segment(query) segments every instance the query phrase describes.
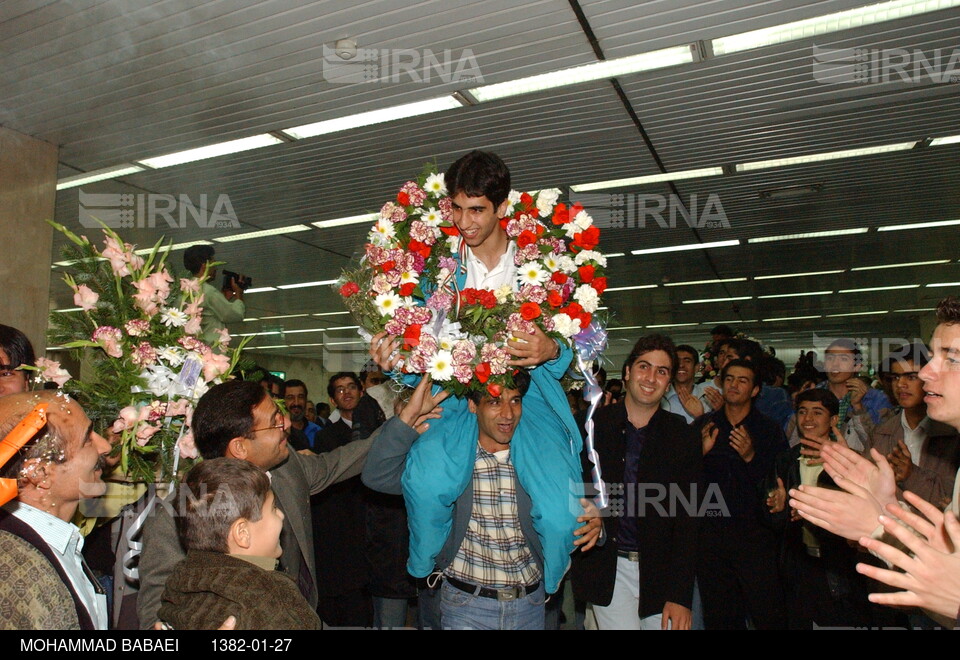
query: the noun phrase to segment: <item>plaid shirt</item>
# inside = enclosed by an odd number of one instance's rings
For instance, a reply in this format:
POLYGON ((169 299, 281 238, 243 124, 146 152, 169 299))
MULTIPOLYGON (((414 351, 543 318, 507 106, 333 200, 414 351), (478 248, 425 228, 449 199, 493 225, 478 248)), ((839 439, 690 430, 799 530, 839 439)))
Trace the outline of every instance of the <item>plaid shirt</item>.
POLYGON ((473 584, 496 588, 501 588, 532 584, 541 578, 541 572, 534 559, 521 530, 517 502, 516 475, 507 450, 491 454, 478 445, 473 475, 473 498, 471 519, 464 539, 450 566, 443 572, 448 576, 473 584))

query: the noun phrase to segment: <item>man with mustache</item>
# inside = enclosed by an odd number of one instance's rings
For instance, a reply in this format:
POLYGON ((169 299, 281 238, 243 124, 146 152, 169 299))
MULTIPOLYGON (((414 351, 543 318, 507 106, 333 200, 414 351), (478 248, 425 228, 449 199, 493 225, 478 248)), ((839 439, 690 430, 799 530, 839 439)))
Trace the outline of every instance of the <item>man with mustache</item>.
POLYGON ((297 378, 286 381, 284 389, 284 400, 291 422, 291 426, 289 439, 291 446, 298 450, 305 449, 314 449, 317 433, 321 430, 320 426, 307 419, 308 390, 305 383, 297 378))

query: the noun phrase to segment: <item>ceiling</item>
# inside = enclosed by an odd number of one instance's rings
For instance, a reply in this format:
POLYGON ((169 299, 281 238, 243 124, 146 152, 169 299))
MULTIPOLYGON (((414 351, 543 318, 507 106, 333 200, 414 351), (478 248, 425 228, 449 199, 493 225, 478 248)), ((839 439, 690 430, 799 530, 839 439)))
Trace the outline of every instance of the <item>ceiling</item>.
MULTIPOLYGON (((714 323, 725 320, 774 345, 811 345, 814 334, 914 338, 922 311, 958 288, 926 285, 959 281, 957 226, 877 232, 883 226, 960 219, 960 144, 927 147, 923 140, 960 134, 960 87, 924 75, 896 76, 878 60, 860 61, 870 74, 887 71, 889 80, 824 82, 813 48, 850 49, 890 57, 943 54, 939 72, 952 66, 960 80, 960 61, 947 64, 960 35, 960 9, 954 8, 726 55, 704 54, 697 62, 497 100, 84 185, 83 193, 185 195, 193 204, 227 195, 241 230, 203 227, 190 219, 181 227, 125 229, 124 238, 145 247, 162 235, 178 243, 374 212, 430 160, 444 167, 474 147, 498 152, 512 169, 514 188, 528 190, 712 167, 726 167, 722 176, 613 188, 578 195, 605 226, 600 248, 627 256, 610 258, 610 286, 657 285, 650 288, 609 292, 606 298, 621 347, 649 327, 702 343, 714 323), (737 173, 735 164, 905 142, 922 144, 909 150, 737 173), (712 222, 658 221, 649 215, 641 227, 637 204, 652 205, 672 194, 687 207, 710 205, 712 222), (734 239, 737 246, 635 255, 630 251, 734 239), (752 243, 748 239, 859 228, 860 234, 752 243), (856 271, 851 268, 934 261, 950 263, 856 271), (837 270, 831 274, 769 280, 762 276, 837 270), (840 290, 908 285, 912 288, 845 293, 840 290), (740 281, 673 286, 666 283, 717 279, 740 281), (820 295, 768 298, 764 296, 818 291, 820 295)), ((685 44, 709 44, 712 39, 859 7, 864 1, 732 0, 553 0, 301 1, 293 0, 75 0, 69 3, 8 0, 0 3, 0 125, 60 145, 59 178, 183 150, 449 94, 479 85, 449 75, 414 76, 381 59, 377 79, 348 84, 332 79, 333 58, 323 49, 346 37, 380 53, 444 54, 471 66, 489 84, 685 44)), ((274 354, 317 358, 323 350, 350 350, 356 336, 349 320, 331 286, 249 293, 242 333, 279 332, 254 338, 274 354)), ((217 256, 262 287, 334 279, 362 247, 367 225, 352 225, 217 244, 217 256)), ((55 220, 80 230, 78 187, 58 192, 55 220)), ((53 308, 72 307, 68 290, 55 276, 51 294, 53 308)))

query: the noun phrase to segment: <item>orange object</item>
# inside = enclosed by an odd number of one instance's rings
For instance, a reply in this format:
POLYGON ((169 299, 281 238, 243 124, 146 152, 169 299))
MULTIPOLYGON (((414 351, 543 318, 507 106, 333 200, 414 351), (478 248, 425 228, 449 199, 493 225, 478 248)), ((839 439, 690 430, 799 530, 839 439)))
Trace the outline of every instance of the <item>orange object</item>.
MULTIPOLYGON (((46 425, 46 412, 49 404, 45 402, 37 404, 29 414, 0 441, 0 466, 4 465, 10 459, 32 438, 36 435, 38 431, 46 425)), ((18 493, 17 479, 0 479, 0 506, 17 497, 18 493)))

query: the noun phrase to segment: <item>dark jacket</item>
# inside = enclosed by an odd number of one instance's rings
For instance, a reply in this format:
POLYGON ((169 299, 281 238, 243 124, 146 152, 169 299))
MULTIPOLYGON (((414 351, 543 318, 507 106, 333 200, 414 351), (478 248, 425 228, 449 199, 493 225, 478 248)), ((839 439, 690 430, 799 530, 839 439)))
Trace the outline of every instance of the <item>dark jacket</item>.
MULTIPOLYGON (((604 481, 609 485, 623 485, 622 495, 611 494, 611 504, 622 504, 622 514, 636 513, 640 564, 640 599, 639 614, 641 618, 660 613, 667 601, 691 608, 695 572, 698 528, 699 487, 701 464, 701 445, 698 436, 682 417, 662 409, 656 411, 646 428, 646 436, 640 455, 638 476, 639 486, 624 484, 625 431, 628 423, 626 406, 622 402, 599 410, 595 420, 595 444, 604 481), (646 506, 633 506, 640 498, 647 498, 646 506), (661 488, 665 495, 659 499, 661 488)), ((574 592, 578 598, 603 606, 610 604, 615 586, 620 517, 614 514, 611 506, 610 515, 604 519, 606 542, 585 553, 574 552, 572 576, 574 592)), ((589 465, 585 462, 584 482, 590 484, 589 465)))

